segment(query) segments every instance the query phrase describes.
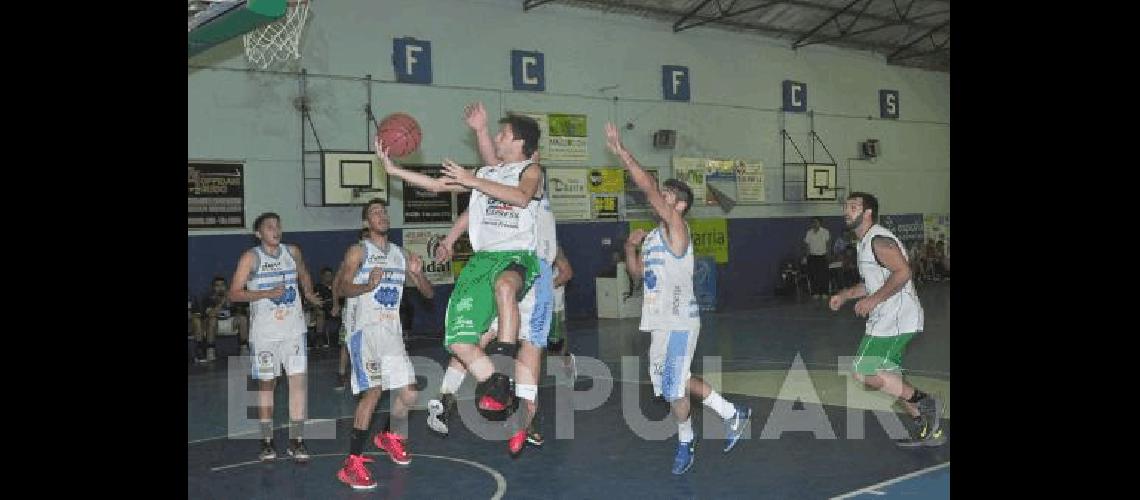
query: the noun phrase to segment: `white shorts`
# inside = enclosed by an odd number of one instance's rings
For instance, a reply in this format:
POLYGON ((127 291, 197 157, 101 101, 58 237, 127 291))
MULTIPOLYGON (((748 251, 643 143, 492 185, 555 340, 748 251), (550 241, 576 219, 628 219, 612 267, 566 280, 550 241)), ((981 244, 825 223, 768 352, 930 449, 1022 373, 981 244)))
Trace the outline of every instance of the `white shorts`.
POLYGON ((307 356, 305 340, 306 335, 302 334, 291 339, 269 340, 251 337, 249 341, 252 364, 253 379, 268 381, 280 375, 283 367, 286 374, 290 376, 305 373, 307 366, 307 356))
POLYGON ((651 343, 649 351, 649 372, 655 395, 662 396, 668 401, 672 402, 685 396, 687 392, 687 382, 691 376, 690 367, 699 335, 700 326, 687 330, 655 330, 651 332, 651 343))
POLYGON ((351 378, 351 387, 354 395, 379 386, 382 390, 390 390, 416 383, 414 369, 407 355, 401 332, 397 329, 383 328, 379 325, 373 324, 351 333, 346 344, 352 370, 351 378))
MULTIPOLYGON (((525 296, 519 303, 520 325, 518 337, 520 341, 525 340, 542 349, 547 347, 552 322, 554 301, 553 284, 553 268, 544 260, 540 259, 540 273, 525 296)), ((495 316, 488 327, 489 331, 497 331, 499 317, 495 316)))

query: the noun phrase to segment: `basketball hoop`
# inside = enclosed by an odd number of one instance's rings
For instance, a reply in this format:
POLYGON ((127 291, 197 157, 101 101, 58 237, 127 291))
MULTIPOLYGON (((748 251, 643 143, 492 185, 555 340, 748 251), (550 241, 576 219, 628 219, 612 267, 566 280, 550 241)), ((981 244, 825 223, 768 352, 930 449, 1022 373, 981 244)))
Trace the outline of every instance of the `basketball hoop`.
POLYGON ((268 69, 278 62, 295 61, 301 59, 300 46, 300 40, 309 12, 309 0, 290 0, 286 13, 281 19, 258 28, 243 35, 243 42, 247 58, 251 64, 264 69, 268 69))

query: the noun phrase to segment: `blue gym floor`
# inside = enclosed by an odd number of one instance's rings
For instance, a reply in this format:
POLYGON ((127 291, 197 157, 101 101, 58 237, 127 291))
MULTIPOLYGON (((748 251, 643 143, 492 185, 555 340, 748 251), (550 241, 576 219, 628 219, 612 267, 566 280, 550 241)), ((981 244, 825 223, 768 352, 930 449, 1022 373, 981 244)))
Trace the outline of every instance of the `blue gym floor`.
MULTIPOLYGON (((677 438, 646 439, 633 432, 623 416, 623 394, 628 401, 625 412, 638 411, 651 422, 669 418, 667 405, 653 398, 646 372, 647 335, 637 332, 637 319, 570 321, 571 351, 579 356, 597 358, 610 374, 603 380, 581 375, 572 390, 546 375, 539 390, 540 428, 547 440, 543 448, 528 446, 518 459, 509 458, 504 440, 484 440, 456 417, 449 438, 438 437, 426 429, 426 401, 438 392, 438 379, 421 389, 419 406, 411 411, 408 447, 413 459, 407 467, 393 464, 369 442, 365 448, 377 461, 369 465, 380 486, 369 492, 355 492, 334 477, 346 454, 355 401, 350 391, 333 391, 338 351, 313 349, 309 362, 309 418, 318 422, 305 439, 314 458, 305 465, 283 458, 287 439, 287 389, 283 379, 278 383, 275 413, 279 459, 271 463, 259 463, 257 433, 243 434, 227 428, 230 393, 246 388, 244 364, 230 384, 226 362, 221 360, 188 368, 188 497, 197 498, 689 498, 949 498, 950 442, 934 448, 902 449, 895 445, 881 421, 892 421, 888 400, 861 389, 843 373, 843 356, 853 356, 863 332, 863 320, 854 316, 850 305, 833 314, 823 300, 785 299, 759 304, 752 310, 705 314, 692 372, 706 379, 729 400, 748 405, 755 411, 748 438, 727 454, 722 453, 724 430, 715 414, 694 404, 694 429, 699 439, 694 467, 682 477, 669 473, 677 438), (572 411, 597 384, 608 385, 614 386, 600 407, 572 411), (791 422, 826 421, 827 425, 788 431, 787 411, 806 416, 791 422), (314 437, 321 430, 336 438, 314 437)), ((950 433, 950 283, 931 283, 918 288, 926 313, 926 330, 912 341, 904 358, 908 381, 944 399, 943 427, 950 433)), ((447 356, 439 340, 413 339, 408 344, 409 355, 433 359, 442 371, 447 356)), ((381 425, 389 406, 385 395, 377 409, 373 431, 381 425)), ((469 380, 460 393, 471 393, 469 380)))

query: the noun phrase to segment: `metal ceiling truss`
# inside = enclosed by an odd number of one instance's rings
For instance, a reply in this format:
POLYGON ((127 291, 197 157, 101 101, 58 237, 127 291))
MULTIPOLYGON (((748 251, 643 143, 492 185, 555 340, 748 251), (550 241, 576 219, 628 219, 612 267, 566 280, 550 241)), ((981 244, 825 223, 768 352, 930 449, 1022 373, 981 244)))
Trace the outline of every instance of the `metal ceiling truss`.
MULTIPOLYGON (((833 37, 821 38, 814 40, 806 40, 795 45, 795 48, 816 44, 826 44, 844 40, 843 39, 874 32, 893 27, 904 26, 908 24, 905 20, 898 20, 879 25, 848 32, 833 37)), ((948 14, 951 11, 937 11, 913 17, 909 20, 915 20, 948 14)))
POLYGON ((940 53, 940 52, 950 50, 946 48, 950 41, 950 36, 947 32, 946 38, 940 43, 936 42, 934 38, 934 34, 944 29, 949 29, 950 25, 950 19, 935 27, 899 48, 887 57, 887 63, 894 63, 902 60, 940 53), (928 50, 906 54, 907 51, 921 42, 927 39, 931 41, 932 48, 928 50))
MULTIPOLYGON (((678 16, 684 16, 688 13, 665 8, 634 4, 617 3, 613 0, 574 0, 574 4, 584 4, 608 11, 622 11, 638 15, 650 15, 667 18, 674 18, 678 16)), ((801 36, 804 32, 764 23, 749 23, 736 21, 729 18, 723 18, 717 23, 725 27, 764 32, 770 35, 789 37, 801 36)), ((891 50, 898 48, 893 45, 883 45, 877 48, 885 48, 891 50)), ((779 3, 790 3, 786 0, 779 3)), ((704 16, 694 16, 704 18, 704 16)))
POLYGON ((796 40, 793 44, 793 49, 815 44, 824 44, 845 41, 858 44, 852 37, 871 33, 885 29, 900 26, 907 26, 925 29, 937 28, 938 26, 916 22, 922 19, 950 14, 950 10, 941 10, 920 15, 909 17, 912 8, 917 0, 911 0, 904 10, 899 5, 898 0, 891 0, 899 19, 892 19, 864 14, 868 6, 876 0, 854 0, 828 18, 814 27, 807 35, 796 40), (855 13, 850 21, 845 27, 839 24, 839 16, 856 6, 859 2, 864 2, 858 13, 855 13), (834 23, 837 29, 838 35, 810 39, 817 34, 829 23, 834 23), (881 24, 853 31, 850 31, 860 19, 880 20, 881 24))
POLYGON ((556 0, 524 0, 524 11, 528 11, 534 8, 542 5, 548 3, 555 1, 556 0))
POLYGON ((793 44, 793 48, 799 48, 807 44, 806 42, 810 37, 818 32, 830 23, 834 22, 839 33, 840 37, 846 36, 847 32, 851 29, 863 14, 873 0, 853 0, 814 27, 805 35, 796 40, 793 44), (845 27, 840 24, 838 19, 840 15, 846 12, 859 3, 863 4, 859 11, 845 27))
MULTIPOLYGON (((712 23, 725 28, 758 32, 794 40, 792 49, 817 44, 830 44, 891 54, 887 59, 890 64, 939 53, 949 53, 949 36, 940 44, 932 36, 949 26, 949 19, 936 25, 920 21, 949 14, 949 9, 911 16, 912 9, 918 0, 891 0, 895 16, 866 12, 873 2, 887 0, 852 0, 840 8, 807 0, 767 0, 746 2, 739 0, 702 0, 693 8, 685 12, 660 6, 624 2, 620 0, 571 0, 568 4, 584 4, 607 11, 623 11, 637 15, 676 19, 672 31, 677 32, 712 23), (779 5, 785 5, 827 12, 828 17, 808 31, 756 21, 755 17, 739 19, 744 14, 779 5), (855 37, 899 26, 905 26, 914 30, 924 30, 923 34, 900 47, 899 43, 855 37), (907 52, 929 37, 932 49, 907 52), (853 29, 860 20, 878 21, 875 25, 853 29), (824 29, 833 24, 834 29, 824 29)), ((523 7, 527 11, 556 0, 524 0, 523 7)), ((932 0, 949 5, 951 0, 932 0)))
POLYGON ((738 0, 732 0, 727 8, 723 7, 721 0, 704 0, 703 2, 672 24, 675 33, 711 22, 716 22, 764 8, 785 3, 785 1, 777 0, 765 1, 755 5, 734 11, 732 10, 738 2, 738 0), (715 17, 706 17, 698 21, 684 24, 688 20, 692 18, 706 6, 715 1, 718 13, 715 17))
MULTIPOLYGON (((840 8, 825 4, 820 4, 803 0, 790 0, 785 3, 790 5, 824 11, 833 14, 838 14, 850 9, 850 5, 840 8)), ((867 19, 882 22, 894 22, 898 20, 893 17, 880 15, 872 13, 867 13, 862 16, 867 19)), ((921 23, 907 23, 922 27, 931 27, 932 25, 921 23)), ((915 1, 911 0, 911 6, 915 1)))

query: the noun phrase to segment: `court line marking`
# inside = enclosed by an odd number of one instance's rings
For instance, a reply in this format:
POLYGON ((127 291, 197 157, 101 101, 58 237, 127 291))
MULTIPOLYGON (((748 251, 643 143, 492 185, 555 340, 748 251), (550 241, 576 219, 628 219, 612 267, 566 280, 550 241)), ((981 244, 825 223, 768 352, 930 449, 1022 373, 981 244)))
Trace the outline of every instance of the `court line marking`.
POLYGON ((885 481, 848 493, 839 496, 831 497, 831 500, 839 500, 856 496, 865 493, 884 495, 885 493, 877 491, 880 488, 924 474, 943 468, 950 466, 950 461, 944 463, 913 472, 885 481))
MULTIPOLYGON (((466 459, 439 455, 413 453, 409 456, 440 459, 462 463, 482 470, 492 476, 496 484, 496 490, 490 500, 500 500, 506 492, 506 481, 502 474, 493 468, 481 463, 466 459)), ((255 460, 211 468, 211 472, 215 472, 249 465, 263 463, 259 460, 255 460)), ((339 453, 328 453, 311 455, 311 458, 340 457, 344 455, 339 453)), ((388 453, 374 452, 365 452, 364 455, 373 455, 378 456, 385 455, 388 453)), ((277 461, 292 461, 292 458, 281 457, 274 460, 277 461)))

